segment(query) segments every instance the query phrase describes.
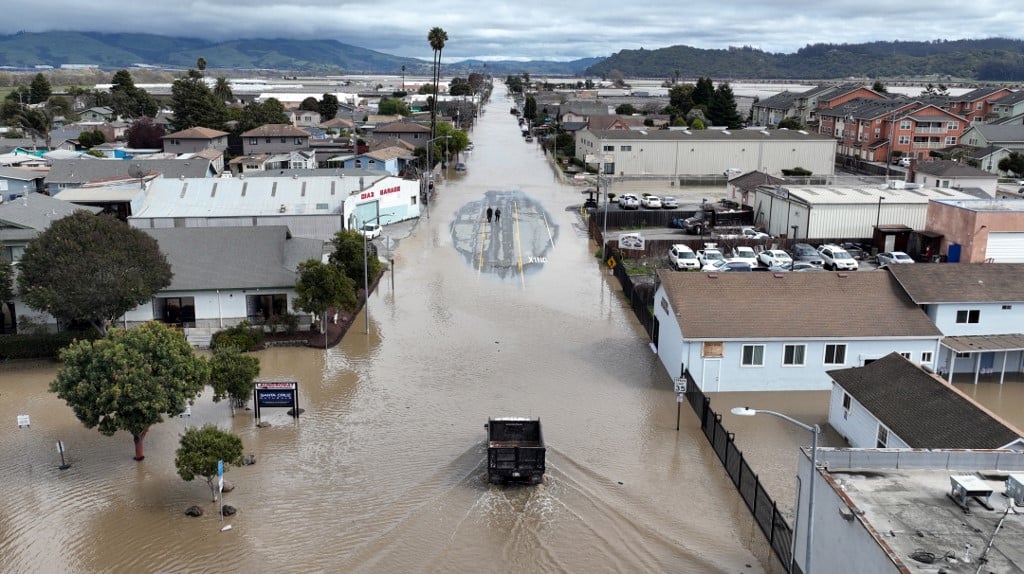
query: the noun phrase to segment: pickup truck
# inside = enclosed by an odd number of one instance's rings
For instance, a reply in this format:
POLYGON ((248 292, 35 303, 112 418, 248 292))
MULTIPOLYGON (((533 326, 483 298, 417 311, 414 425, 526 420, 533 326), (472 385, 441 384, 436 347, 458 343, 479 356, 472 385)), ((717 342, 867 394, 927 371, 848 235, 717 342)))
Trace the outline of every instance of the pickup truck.
POLYGON ((535 419, 515 417, 490 418, 485 426, 488 434, 487 468, 489 483, 502 484, 508 482, 525 482, 531 484, 538 484, 542 481, 545 470, 545 455, 546 451, 539 418, 535 419))

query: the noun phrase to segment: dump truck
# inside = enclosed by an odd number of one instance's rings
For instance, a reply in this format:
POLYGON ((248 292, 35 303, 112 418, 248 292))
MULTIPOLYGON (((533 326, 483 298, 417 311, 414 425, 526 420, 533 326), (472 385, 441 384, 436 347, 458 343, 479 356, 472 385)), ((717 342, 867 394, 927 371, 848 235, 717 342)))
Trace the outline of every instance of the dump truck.
POLYGON ((538 484, 542 481, 545 470, 545 447, 539 418, 535 419, 515 417, 490 418, 485 426, 488 436, 487 463, 489 483, 502 484, 509 482, 522 482, 532 484, 538 484))

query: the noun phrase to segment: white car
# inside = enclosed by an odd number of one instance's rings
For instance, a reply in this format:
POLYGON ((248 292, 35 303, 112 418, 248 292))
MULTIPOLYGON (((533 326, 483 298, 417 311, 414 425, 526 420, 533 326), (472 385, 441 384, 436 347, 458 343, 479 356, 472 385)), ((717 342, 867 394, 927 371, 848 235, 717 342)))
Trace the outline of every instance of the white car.
POLYGON ((661 201, 659 197, 654 195, 646 195, 642 197, 641 202, 642 207, 652 209, 660 209, 662 206, 661 201))
POLYGON ((666 209, 674 209, 678 207, 678 201, 676 197, 672 196, 662 196, 661 201, 662 207, 666 209))
POLYGON ((792 265, 793 261, 790 255, 785 251, 777 249, 767 249, 757 254, 758 262, 768 267, 787 267, 792 265))
POLYGON ((701 268, 701 265, 697 258, 695 253, 687 246, 683 244, 675 244, 671 246, 668 255, 669 262, 675 270, 697 270, 701 268))
POLYGON ((624 194, 619 197, 618 205, 620 209, 625 210, 629 209, 634 210, 639 209, 640 205, 639 199, 635 195, 629 194, 624 194))
POLYGON ((732 251, 732 257, 728 260, 731 261, 744 262, 748 264, 752 267, 758 267, 758 258, 752 247, 746 246, 737 246, 732 251))
POLYGON ((741 234, 742 237, 750 239, 769 239, 772 237, 769 234, 759 231, 752 227, 747 227, 742 229, 741 234))
POLYGON ((368 240, 372 240, 381 235, 382 229, 380 225, 375 223, 368 223, 364 224, 360 231, 368 240))
POLYGON ((708 248, 697 251, 697 256, 702 268, 709 266, 712 263, 718 261, 725 261, 725 258, 722 252, 718 248, 708 248))
POLYGON ((859 265, 852 255, 840 246, 831 244, 825 244, 819 247, 818 252, 824 263, 824 268, 834 270, 849 270, 854 271, 858 269, 859 265))
POLYGON ((877 264, 881 266, 893 264, 911 264, 916 262, 909 255, 904 252, 898 251, 893 251, 891 252, 883 252, 877 254, 877 264))

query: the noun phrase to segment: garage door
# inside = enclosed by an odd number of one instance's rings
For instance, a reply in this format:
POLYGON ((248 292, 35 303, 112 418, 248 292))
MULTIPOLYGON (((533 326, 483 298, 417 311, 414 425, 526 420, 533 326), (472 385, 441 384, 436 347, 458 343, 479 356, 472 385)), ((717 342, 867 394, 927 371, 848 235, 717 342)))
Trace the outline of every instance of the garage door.
POLYGON ((1024 263, 1024 233, 1020 232, 994 232, 988 234, 988 240, 986 250, 986 259, 999 263, 1024 263))

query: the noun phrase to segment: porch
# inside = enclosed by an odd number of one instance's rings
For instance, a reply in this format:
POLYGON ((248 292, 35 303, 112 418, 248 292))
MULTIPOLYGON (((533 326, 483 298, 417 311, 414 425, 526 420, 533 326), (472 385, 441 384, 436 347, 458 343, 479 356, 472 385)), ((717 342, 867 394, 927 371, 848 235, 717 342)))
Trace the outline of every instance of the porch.
POLYGON ((983 382, 993 382, 1001 384, 1008 382, 1024 382, 1024 334, 1008 334, 1003 335, 954 336, 944 338, 940 343, 940 348, 945 349, 948 355, 945 361, 940 362, 939 374, 950 383, 972 382, 976 384, 983 382), (961 371, 957 379, 957 367, 965 363, 971 366, 968 373, 961 371))

